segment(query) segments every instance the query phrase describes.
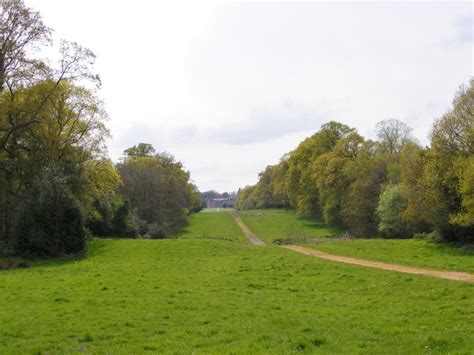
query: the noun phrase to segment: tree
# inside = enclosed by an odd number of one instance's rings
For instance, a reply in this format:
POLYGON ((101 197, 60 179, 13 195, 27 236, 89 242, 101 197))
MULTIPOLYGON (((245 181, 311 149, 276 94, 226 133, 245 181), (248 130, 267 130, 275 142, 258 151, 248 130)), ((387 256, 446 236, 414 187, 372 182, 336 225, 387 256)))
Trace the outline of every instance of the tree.
POLYGON ((142 222, 143 227, 141 233, 148 234, 154 238, 166 237, 186 225, 187 221, 187 216, 193 205, 193 192, 195 188, 189 181, 189 172, 185 171, 181 163, 168 154, 156 154, 155 156, 135 157, 127 158, 117 166, 123 182, 120 190, 124 197, 129 201, 131 209, 142 222))
POLYGON ((143 143, 139 143, 139 144, 129 148, 124 151, 124 155, 131 158, 135 157, 145 157, 154 155, 156 151, 155 150, 151 144, 143 143))
POLYGON ((26 194, 33 181, 46 167, 62 164, 63 173, 68 175, 68 183, 73 194, 77 197, 83 192, 82 165, 86 161, 92 159, 103 151, 104 136, 108 135, 102 121, 105 117, 100 102, 96 99, 94 89, 100 85, 100 78, 92 72, 95 56, 91 51, 73 42, 61 42, 60 51, 61 56, 57 67, 53 68, 32 55, 49 43, 51 30, 43 23, 40 15, 27 7, 22 0, 1 0, 0 5, 0 210, 0 240, 8 237, 14 217, 13 213, 26 194), (78 82, 85 85, 91 85, 90 89, 78 86, 78 82))
POLYGON ((265 170, 259 174, 259 180, 255 187, 253 194, 253 197, 255 201, 256 208, 270 208, 274 206, 271 183, 272 185, 272 178, 273 166, 267 166, 265 170))
POLYGON ((326 223, 332 225, 343 225, 342 210, 346 199, 350 181, 345 173, 347 165, 357 157, 360 147, 363 142, 363 138, 356 132, 351 132, 338 141, 331 152, 326 153, 320 156, 314 163, 313 168, 316 183, 319 193, 319 201, 321 208, 323 217, 326 223))
POLYGON ((395 154, 399 153, 404 145, 407 141, 411 140, 410 135, 412 129, 402 122, 398 120, 394 119, 388 119, 380 122, 376 124, 377 133, 377 137, 381 146, 382 150, 391 154, 395 154))
POLYGON ((62 175, 61 168, 50 167, 39 177, 33 183, 16 216, 12 237, 15 254, 25 256, 55 257, 83 251, 86 237, 83 218, 80 205, 67 186, 67 178, 62 175))
MULTIPOLYGON (((48 166, 62 166, 64 174, 68 176, 68 183, 72 191, 81 203, 88 214, 92 210, 93 196, 96 190, 93 185, 99 183, 100 178, 94 178, 95 174, 102 176, 102 180, 113 176, 106 174, 102 174, 100 169, 88 169, 87 164, 102 155, 105 148, 104 139, 109 134, 104 124, 106 116, 98 100, 91 91, 64 81, 57 85, 51 81, 42 81, 15 93, 14 97, 8 96, 6 104, 0 107, 0 127, 10 127, 10 120, 17 127, 24 127, 17 130, 13 129, 9 131, 8 139, 4 141, 3 151, 0 148, 0 184, 2 188, 0 195, 0 202, 4 207, 0 212, 0 230, 4 238, 8 233, 13 217, 12 213, 34 179, 48 166), (44 92, 51 92, 45 102, 44 92), (36 110, 40 102, 43 108, 39 111, 36 110), (32 124, 31 115, 37 115, 32 124)), ((0 99, 5 98, 4 94, 0 99)))
POLYGON ((400 191, 400 187, 397 185, 388 184, 380 196, 377 212, 380 219, 379 226, 379 231, 383 233, 385 236, 394 237, 402 237, 407 236, 408 232, 407 226, 402 219, 402 214, 406 207, 406 201, 400 191))
POLYGON ((459 226, 468 228, 473 226, 474 222, 474 156, 464 159, 459 159, 456 164, 457 168, 456 172, 459 180, 459 192, 461 199, 461 206, 459 211, 455 212, 450 215, 450 222, 459 226))
POLYGON ((362 237, 368 237, 377 236, 379 220, 376 210, 382 185, 386 182, 386 166, 385 161, 376 155, 376 143, 371 141, 366 141, 361 147, 356 159, 346 167, 346 173, 350 183, 343 208, 341 213, 344 223, 355 236, 362 237))
POLYGON ((39 13, 25 7, 24 2, 20 0, 0 0, 0 95, 6 87, 10 90, 21 85, 24 85, 39 74, 44 74, 46 67, 43 63, 28 56, 28 54, 35 51, 41 46, 50 42, 51 30, 43 22, 39 13))
POLYGON ((249 209, 255 209, 256 207, 256 203, 253 194, 255 187, 253 186, 245 186, 240 192, 238 196, 236 204, 238 209, 242 210, 249 209))
POLYGON ((472 167, 471 159, 474 154, 474 79, 470 79, 469 86, 461 86, 454 98, 452 107, 448 112, 435 122, 430 136, 431 140, 431 147, 427 153, 423 173, 417 183, 419 194, 417 201, 423 212, 419 217, 447 240, 462 240, 466 238, 472 238, 474 234, 474 220, 468 218, 472 215, 472 190, 469 186, 472 167))
POLYGON ((197 186, 193 184, 190 184, 191 192, 191 199, 190 212, 194 212, 195 213, 199 212, 203 209, 204 203, 201 197, 201 194, 197 186))
POLYGON ((296 208, 301 215, 309 217, 316 217, 321 215, 321 209, 319 203, 319 195, 315 181, 315 176, 316 172, 313 169, 314 163, 319 156, 332 151, 338 140, 355 130, 341 123, 331 121, 321 126, 321 130, 303 141, 290 155, 288 162, 287 186, 288 196, 291 205, 296 208))

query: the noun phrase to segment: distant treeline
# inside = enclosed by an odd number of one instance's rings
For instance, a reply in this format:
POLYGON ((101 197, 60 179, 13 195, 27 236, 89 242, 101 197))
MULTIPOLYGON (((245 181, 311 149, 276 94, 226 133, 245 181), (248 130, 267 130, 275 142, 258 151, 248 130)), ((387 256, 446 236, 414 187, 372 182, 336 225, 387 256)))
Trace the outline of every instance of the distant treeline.
POLYGON ((294 207, 302 216, 322 219, 329 225, 342 226, 355 236, 364 237, 382 236, 391 237, 410 237, 417 233, 421 237, 451 241, 474 241, 474 78, 466 86, 462 86, 456 94, 449 112, 435 122, 430 133, 430 146, 423 148, 410 136, 411 129, 405 124, 395 119, 385 120, 376 125, 378 141, 364 139, 355 129, 336 122, 325 123, 319 131, 299 144, 297 148, 283 157, 279 164, 267 167, 260 175, 257 185, 245 187, 239 194, 237 207, 241 209, 294 207))
POLYGON ((185 225, 188 213, 201 209, 201 201, 196 187, 190 183, 190 176, 174 158, 167 154, 157 154, 149 144, 140 144, 125 151, 122 161, 116 165, 107 157, 104 141, 110 136, 105 123, 107 116, 97 95, 100 79, 92 70, 95 57, 91 51, 71 42, 62 42, 59 62, 56 67, 49 66, 48 61, 37 58, 35 54, 51 41, 51 29, 44 24, 39 14, 28 8, 20 0, 1 0, 0 5, 0 252, 28 256, 54 256, 79 252, 84 249, 87 236, 144 236, 154 238, 166 236, 185 225))

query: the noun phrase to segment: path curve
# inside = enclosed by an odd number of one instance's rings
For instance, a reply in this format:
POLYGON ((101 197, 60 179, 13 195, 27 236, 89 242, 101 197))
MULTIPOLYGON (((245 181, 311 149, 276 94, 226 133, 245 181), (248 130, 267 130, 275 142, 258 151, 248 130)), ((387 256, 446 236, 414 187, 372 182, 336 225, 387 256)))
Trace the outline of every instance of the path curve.
POLYGON ((380 262, 330 254, 325 253, 314 249, 302 247, 294 245, 287 245, 281 247, 301 253, 306 255, 348 264, 358 265, 373 268, 394 271, 403 273, 428 276, 451 280, 466 282, 474 282, 474 274, 463 272, 445 271, 425 269, 380 262))
POLYGON ((237 212, 231 212, 232 215, 237 223, 244 233, 249 242, 255 245, 265 245, 265 243, 252 233, 250 229, 246 226, 240 217, 237 212))

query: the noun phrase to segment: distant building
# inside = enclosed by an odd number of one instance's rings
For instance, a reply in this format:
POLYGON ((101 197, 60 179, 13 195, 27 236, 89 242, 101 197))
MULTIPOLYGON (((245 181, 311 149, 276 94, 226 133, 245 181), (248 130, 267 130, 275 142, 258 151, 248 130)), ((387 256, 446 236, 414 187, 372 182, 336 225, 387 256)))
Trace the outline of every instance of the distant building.
POLYGON ((228 208, 235 207, 237 197, 229 196, 230 197, 212 198, 206 199, 206 202, 207 208, 228 208))

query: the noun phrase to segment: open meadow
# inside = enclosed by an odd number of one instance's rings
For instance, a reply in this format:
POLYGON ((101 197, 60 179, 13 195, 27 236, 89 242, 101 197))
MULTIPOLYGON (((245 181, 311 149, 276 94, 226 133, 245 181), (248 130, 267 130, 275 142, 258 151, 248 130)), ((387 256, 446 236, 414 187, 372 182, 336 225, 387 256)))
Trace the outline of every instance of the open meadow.
POLYGON ((239 211, 240 216, 245 223, 259 238, 268 243, 272 243, 278 240, 285 240, 296 243, 299 241, 310 239, 316 237, 333 237, 344 233, 344 230, 329 226, 321 222, 305 218, 299 217, 295 210, 271 209, 263 209, 261 210, 249 210, 239 211))
POLYGON ((409 275, 342 264, 309 257, 272 245, 254 246, 244 242, 243 236, 233 220, 224 213, 210 213, 195 215, 182 238, 166 240, 93 240, 89 242, 87 257, 67 260, 36 262, 28 269, 0 271, 0 309, 0 353, 66 353, 75 352, 98 353, 306 353, 438 353, 471 354, 474 341, 474 284, 409 275))
POLYGON ((424 240, 408 239, 355 239, 353 240, 330 240, 307 245, 327 253, 354 257, 420 267, 456 271, 463 271, 474 273, 474 250, 466 250, 444 244, 432 243, 424 240))

